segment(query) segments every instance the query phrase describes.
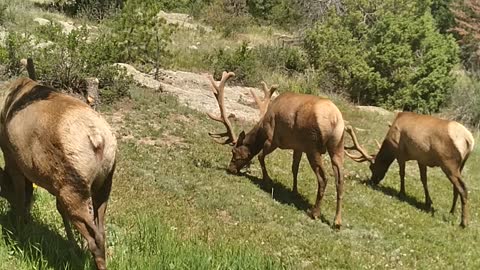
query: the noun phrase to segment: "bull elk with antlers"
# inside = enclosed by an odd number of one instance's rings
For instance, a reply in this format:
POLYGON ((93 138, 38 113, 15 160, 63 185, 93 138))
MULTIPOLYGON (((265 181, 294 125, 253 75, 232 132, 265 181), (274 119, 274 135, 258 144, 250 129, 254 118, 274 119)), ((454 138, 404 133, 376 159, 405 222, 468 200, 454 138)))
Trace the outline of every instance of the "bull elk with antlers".
POLYGON ((228 138, 223 143, 233 144, 232 157, 227 170, 231 173, 238 173, 240 169, 249 163, 252 158, 258 154, 264 180, 271 181, 265 166, 265 157, 276 149, 294 149, 292 166, 293 180, 293 191, 297 193, 297 175, 302 153, 306 153, 309 163, 317 178, 318 186, 316 202, 311 212, 312 218, 318 218, 320 214, 320 207, 326 186, 327 180, 322 162, 322 154, 329 152, 336 182, 337 198, 336 212, 334 224, 337 228, 341 226, 341 213, 343 192, 344 124, 341 112, 330 100, 311 95, 291 93, 282 93, 270 103, 271 96, 277 87, 269 88, 264 84, 265 99, 261 101, 255 94, 254 97, 260 109, 260 121, 246 134, 243 130, 237 139, 233 131, 231 124, 226 116, 224 100, 224 89, 226 81, 235 74, 224 72, 218 86, 210 75, 209 79, 220 109, 220 117, 209 115, 212 119, 223 123, 227 129, 225 133, 211 134, 216 139, 223 136, 228 138))
POLYGON ((465 227, 468 223, 468 205, 467 200, 468 194, 466 186, 462 179, 461 173, 468 158, 474 146, 474 140, 472 134, 462 125, 454 121, 443 120, 432 116, 422 115, 410 112, 402 112, 397 114, 387 133, 378 153, 370 156, 365 149, 359 144, 352 127, 347 127, 346 131, 351 135, 354 146, 345 148, 349 150, 356 150, 361 154, 356 156, 346 152, 349 157, 358 162, 369 161, 371 173, 371 183, 377 185, 384 177, 390 165, 396 159, 399 165, 400 175, 400 196, 405 196, 405 162, 411 160, 416 160, 420 171, 420 177, 423 185, 425 196, 425 202, 427 209, 431 210, 432 201, 429 194, 427 183, 427 167, 440 167, 453 185, 453 200, 450 213, 454 214, 458 194, 461 198, 462 210, 461 226, 465 227))
POLYGON ((86 240, 89 248, 94 257, 97 269, 106 269, 105 246, 105 214, 111 188, 116 158, 116 139, 107 122, 84 102, 53 89, 39 84, 28 78, 20 78, 12 83, 6 97, 0 116, 0 146, 3 152, 5 161, 5 171, 0 170, 0 195, 8 200, 20 219, 27 216, 32 201, 33 183, 47 190, 56 197, 58 210, 62 217, 69 241, 75 241, 69 222, 73 224, 86 240))

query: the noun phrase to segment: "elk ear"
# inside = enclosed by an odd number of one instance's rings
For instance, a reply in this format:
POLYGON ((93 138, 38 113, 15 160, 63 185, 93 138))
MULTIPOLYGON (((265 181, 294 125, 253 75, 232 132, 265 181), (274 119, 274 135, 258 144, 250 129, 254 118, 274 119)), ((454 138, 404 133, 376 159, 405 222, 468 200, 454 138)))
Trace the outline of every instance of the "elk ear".
POLYGON ((238 137, 236 145, 243 145, 243 142, 246 136, 245 132, 243 130, 239 135, 239 137, 238 137))

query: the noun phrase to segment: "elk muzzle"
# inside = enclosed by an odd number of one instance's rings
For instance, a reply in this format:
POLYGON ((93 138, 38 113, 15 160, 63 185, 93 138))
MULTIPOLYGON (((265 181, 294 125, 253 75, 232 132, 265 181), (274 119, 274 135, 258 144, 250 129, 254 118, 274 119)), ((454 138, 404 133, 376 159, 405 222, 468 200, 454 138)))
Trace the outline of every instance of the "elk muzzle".
POLYGON ((240 170, 240 168, 239 170, 234 162, 230 162, 230 163, 227 169, 227 172, 231 174, 238 174, 240 170))

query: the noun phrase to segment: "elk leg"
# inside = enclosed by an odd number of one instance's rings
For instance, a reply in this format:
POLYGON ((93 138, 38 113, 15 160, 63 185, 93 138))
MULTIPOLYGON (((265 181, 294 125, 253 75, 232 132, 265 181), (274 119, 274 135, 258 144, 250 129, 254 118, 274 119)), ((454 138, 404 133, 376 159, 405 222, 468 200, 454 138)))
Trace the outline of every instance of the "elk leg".
POLYGON ((260 163, 262 171, 262 176, 264 181, 268 181, 270 182, 272 181, 268 174, 265 164, 265 157, 276 149, 276 146, 275 146, 270 142, 267 140, 264 145, 263 149, 260 153, 258 157, 258 159, 260 163))
POLYGON ((63 206, 62 206, 60 201, 58 197, 56 200, 56 206, 62 218, 63 223, 65 228, 66 236, 67 234, 67 239, 71 242, 76 245, 77 244, 74 237, 73 232, 71 228, 70 223, 68 219, 68 217, 65 211, 63 206))
POLYGON ((27 221, 28 213, 27 202, 26 198, 27 194, 27 181, 24 175, 17 169, 8 162, 6 162, 5 169, 10 178, 13 187, 13 191, 15 195, 14 201, 10 203, 12 203, 12 207, 17 215, 16 217, 18 224, 20 224, 27 221))
POLYGON ((445 173, 451 182, 453 186, 453 187, 460 196, 461 200, 462 208, 462 214, 460 226, 465 228, 468 224, 468 192, 465 183, 462 181, 461 176, 459 170, 449 170, 448 168, 442 167, 442 169, 445 173))
POLYGON ((94 193, 93 200, 94 214, 95 218, 95 222, 99 231, 102 235, 105 241, 106 237, 105 232, 105 216, 107 207, 107 203, 110 195, 115 165, 114 165, 111 171, 105 181, 102 187, 94 193))
POLYGON ((336 228, 341 228, 342 218, 341 213, 343 197, 344 186, 343 173, 343 145, 339 151, 330 151, 329 149, 329 153, 331 160, 332 166, 335 179, 336 186, 337 200, 335 220, 334 223, 336 228))
POLYGON ((327 181, 321 158, 321 153, 317 152, 307 154, 308 159, 311 167, 315 174, 317 178, 318 185, 317 196, 315 204, 311 212, 312 218, 316 219, 320 217, 321 212, 320 210, 321 204, 324 194, 326 187, 327 181))
POLYGON ((456 213, 455 212, 456 205, 458 197, 458 192, 454 186, 453 189, 453 199, 452 206, 450 212, 452 214, 456 213))
POLYGON ((430 211, 432 210, 432 202, 431 198, 429 194, 427 182, 427 168, 426 166, 419 163, 418 163, 420 174, 421 181, 424 189, 425 197, 425 201, 426 209, 430 211))
POLYGON ((298 194, 297 179, 300 161, 301 161, 302 153, 303 152, 294 150, 293 153, 292 171, 293 177, 293 187, 292 189, 293 193, 298 194))
POLYGON ((105 250, 104 245, 105 243, 103 235, 99 231, 94 222, 94 216, 93 212, 92 199, 81 195, 76 192, 70 190, 60 193, 59 198, 64 209, 72 223, 86 240, 88 244, 88 247, 94 258, 96 264, 96 268, 100 270, 106 270, 105 250))
POLYGON ((30 211, 33 201, 33 183, 27 180, 25 182, 25 205, 27 212, 31 212, 30 211))
POLYGON ((399 169, 400 181, 400 190, 399 195, 400 197, 404 197, 406 196, 405 187, 405 161, 401 160, 398 160, 399 169))

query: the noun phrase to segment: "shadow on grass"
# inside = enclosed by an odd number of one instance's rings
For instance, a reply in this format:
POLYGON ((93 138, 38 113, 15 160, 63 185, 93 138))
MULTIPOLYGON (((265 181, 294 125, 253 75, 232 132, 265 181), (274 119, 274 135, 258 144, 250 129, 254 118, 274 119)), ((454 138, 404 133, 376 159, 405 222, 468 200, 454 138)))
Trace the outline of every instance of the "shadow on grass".
POLYGON ((88 253, 64 238, 45 224, 40 223, 33 216, 28 223, 18 226, 12 211, 4 213, 0 214, 1 236, 13 252, 23 260, 27 260, 37 269, 51 268, 52 269, 84 269, 87 261, 91 259, 88 253))
POLYGON ((432 212, 432 216, 434 213, 433 208, 431 209, 427 208, 424 202, 420 201, 416 198, 407 194, 403 195, 400 195, 399 191, 391 187, 388 187, 380 185, 376 185, 372 184, 369 180, 364 180, 360 182, 374 190, 380 191, 386 195, 393 197, 399 200, 400 201, 405 202, 414 207, 418 209, 422 210, 426 212, 432 212))
MULTIPOLYGON (((306 197, 305 197, 299 193, 295 194, 292 190, 281 183, 265 181, 255 176, 249 174, 248 166, 246 172, 241 172, 235 176, 245 177, 248 178, 251 182, 257 186, 262 190, 267 193, 271 195, 274 200, 280 203, 288 205, 293 205, 298 209, 304 211, 311 219, 312 217, 310 211, 313 206, 309 202, 306 197)), ((320 220, 327 225, 332 226, 332 222, 330 221, 321 213, 320 220)), ((221 171, 225 171, 227 170, 223 167, 218 166, 214 169, 221 171)))
POLYGON ((247 178, 261 189, 267 193, 273 195, 273 199, 283 204, 294 205, 297 209, 301 210, 306 211, 311 207, 309 202, 303 195, 299 194, 295 194, 292 190, 281 183, 275 182, 265 181, 255 176, 250 175, 245 173, 239 175, 247 178))

